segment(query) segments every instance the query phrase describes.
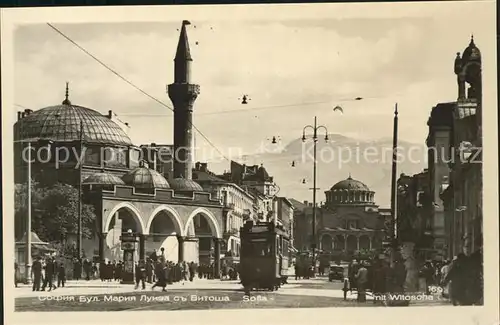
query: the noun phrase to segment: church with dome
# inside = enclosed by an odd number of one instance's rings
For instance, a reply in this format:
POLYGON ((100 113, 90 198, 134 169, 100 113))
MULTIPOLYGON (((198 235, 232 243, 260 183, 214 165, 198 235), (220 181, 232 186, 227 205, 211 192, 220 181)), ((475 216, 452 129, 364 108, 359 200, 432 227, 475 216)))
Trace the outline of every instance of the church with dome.
MULTIPOLYGON (((174 108, 174 142, 172 148, 177 154, 167 169, 160 161, 159 150, 153 145, 140 146, 134 145, 128 135, 113 119, 113 111, 103 114, 93 109, 77 105, 71 97, 68 83, 61 104, 47 107, 34 111, 27 109, 17 114, 17 121, 14 126, 14 178, 16 184, 26 184, 29 177, 41 186, 49 187, 57 183, 69 184, 78 188, 83 202, 95 207, 96 229, 93 238, 85 238, 79 244, 86 257, 101 260, 121 260, 120 235, 131 230, 138 238, 136 257, 142 259, 163 247, 167 259, 176 262, 215 263, 216 269, 220 267, 220 259, 223 253, 231 249, 229 241, 224 241, 224 215, 228 213, 220 198, 208 192, 192 178, 193 163, 192 114, 195 101, 199 93, 200 86, 191 82, 191 69, 192 59, 184 20, 180 33, 178 45, 174 61, 174 82, 168 86, 167 91, 174 108)), ((78 234, 67 234, 66 240, 77 242, 78 234)))
MULTIPOLYGON (((316 245, 319 249, 321 259, 332 260, 338 258, 348 259, 358 255, 376 251, 382 248, 382 243, 386 235, 385 231, 387 223, 390 219, 390 209, 380 209, 375 200, 375 192, 371 191, 364 183, 352 178, 350 174, 347 178, 336 183, 325 193, 325 199, 320 206, 316 207, 316 245)), ((294 216, 295 222, 294 227, 295 231, 294 238, 297 249, 304 251, 310 250, 312 234, 312 213, 313 207, 312 203, 306 201, 302 203, 294 202, 296 209, 294 216)))

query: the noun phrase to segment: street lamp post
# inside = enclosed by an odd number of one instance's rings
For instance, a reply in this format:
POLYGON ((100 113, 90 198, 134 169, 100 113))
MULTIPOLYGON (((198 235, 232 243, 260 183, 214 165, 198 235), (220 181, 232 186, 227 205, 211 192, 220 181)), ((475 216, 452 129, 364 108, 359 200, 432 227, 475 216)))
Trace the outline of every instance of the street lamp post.
POLYGON ((79 136, 80 156, 81 161, 79 162, 78 183, 78 214, 77 237, 77 252, 78 250, 77 256, 79 260, 82 258, 82 167, 84 159, 83 127, 83 122, 84 121, 80 120, 80 132, 79 136))
POLYGON ((316 191, 318 190, 317 185, 317 150, 318 134, 318 130, 324 129, 325 133, 325 141, 328 141, 328 131, 326 127, 322 125, 317 125, 317 118, 315 115, 314 120, 314 126, 308 125, 303 128, 303 132, 302 141, 305 142, 306 140, 306 130, 310 128, 313 132, 312 138, 313 142, 313 195, 312 234, 312 245, 311 243, 313 264, 314 268, 316 268, 316 191))
POLYGON ((25 245, 26 245, 25 251, 26 255, 25 260, 25 266, 26 280, 27 284, 31 284, 31 267, 32 263, 31 242, 31 222, 32 218, 31 213, 32 209, 31 184, 31 142, 28 142, 28 179, 27 183, 28 188, 27 199, 27 214, 26 237, 26 241, 25 245))
MULTIPOLYGON (((32 249, 31 237, 32 219, 32 179, 32 165, 31 167, 32 159, 32 141, 38 141, 45 140, 49 146, 52 144, 52 140, 46 140, 39 138, 32 138, 34 139, 18 140, 14 141, 14 143, 27 143, 28 154, 27 159, 27 211, 27 215, 25 237, 25 280, 27 284, 31 283, 32 249)), ((22 154, 23 159, 25 158, 24 154, 22 154)))

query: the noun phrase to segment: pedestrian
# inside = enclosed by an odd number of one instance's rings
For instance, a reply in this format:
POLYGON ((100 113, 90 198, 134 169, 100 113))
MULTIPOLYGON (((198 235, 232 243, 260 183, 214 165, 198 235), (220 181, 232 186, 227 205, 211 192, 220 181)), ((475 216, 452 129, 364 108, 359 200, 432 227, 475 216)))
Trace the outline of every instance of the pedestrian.
POLYGON ((372 290, 374 297, 376 297, 379 299, 374 299, 373 302, 374 304, 381 300, 381 296, 386 293, 386 285, 387 267, 385 261, 380 259, 376 259, 374 264, 372 268, 372 290))
POLYGON ((89 281, 90 279, 91 274, 92 266, 91 262, 87 259, 86 258, 83 264, 84 271, 85 273, 85 277, 86 281, 89 281))
POLYGON ((195 276, 196 268, 196 267, 193 261, 192 260, 189 264, 189 281, 192 282, 193 282, 195 276))
POLYGON ((32 291, 40 291, 40 289, 42 278, 42 265, 41 258, 37 257, 32 266, 32 271, 31 269, 33 281, 32 291))
POLYGON ((45 289, 48 285, 49 289, 48 290, 49 292, 53 289, 57 289, 53 282, 55 273, 56 273, 56 267, 53 258, 49 257, 48 257, 46 262, 45 269, 45 279, 41 291, 45 291, 45 289))
POLYGON ((157 280, 155 284, 151 288, 153 291, 156 286, 161 287, 163 292, 167 291, 166 290, 167 282, 167 267, 162 264, 161 262, 157 262, 156 267, 156 276, 157 280))
POLYGON ((445 260, 443 266, 442 266, 440 271, 441 275, 440 281, 439 282, 443 290, 442 293, 442 297, 445 298, 449 298, 450 284, 449 282, 445 284, 445 280, 447 276, 450 269, 450 262, 449 260, 445 260))
POLYGON ((457 257, 451 264, 450 268, 444 282, 445 285, 450 283, 450 297, 451 301, 454 306, 462 305, 466 299, 466 288, 465 279, 466 257, 463 253, 459 253, 457 257))
POLYGON ((65 286, 66 278, 66 273, 65 268, 64 261, 60 261, 62 262, 58 263, 57 272, 58 276, 57 287, 63 287, 65 286))
POLYGON ((152 260, 148 258, 146 262, 146 268, 147 282, 151 284, 153 280, 153 275, 154 267, 153 262, 152 260))
POLYGON ((145 264, 143 260, 142 260, 138 263, 136 264, 135 273, 135 283, 136 281, 135 289, 138 289, 140 283, 142 283, 142 287, 143 291, 146 287, 145 288, 146 273, 146 269, 145 264))
POLYGON ((364 262, 361 262, 358 269, 356 275, 355 273, 355 278, 357 285, 358 292, 357 299, 358 302, 366 302, 366 287, 368 280, 368 271, 366 267, 364 262))

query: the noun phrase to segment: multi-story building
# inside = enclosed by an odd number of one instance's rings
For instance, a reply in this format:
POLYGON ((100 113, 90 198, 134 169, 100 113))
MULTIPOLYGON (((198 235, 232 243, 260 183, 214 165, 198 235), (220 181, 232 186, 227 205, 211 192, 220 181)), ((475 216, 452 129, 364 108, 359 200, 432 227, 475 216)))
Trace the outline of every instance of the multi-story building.
MULTIPOLYGON (((455 72, 457 76, 458 96, 457 101, 443 119, 451 128, 449 146, 446 148, 449 156, 449 175, 443 175, 440 197, 443 203, 439 209, 444 210, 445 254, 450 258, 462 252, 467 254, 479 250, 482 246, 482 119, 482 88, 481 55, 472 38, 470 43, 461 56, 457 54, 455 61, 455 72)), ((432 179, 434 188, 439 187, 439 183, 432 179)))
POLYGON ((293 226, 294 208, 293 203, 288 199, 284 197, 277 197, 277 220, 283 225, 285 229, 287 229, 290 236, 290 246, 293 247, 293 226))
POLYGON ((441 253, 446 251, 445 245, 447 240, 445 215, 444 210, 444 205, 440 195, 443 190, 447 186, 449 174, 449 164, 451 156, 450 147, 453 135, 452 130, 453 126, 452 121, 453 111, 456 106, 456 102, 451 102, 447 103, 441 103, 433 107, 427 123, 429 130, 428 136, 426 142, 428 150, 429 195, 433 203, 429 212, 432 225, 432 235, 434 239, 433 248, 441 253))
MULTIPOLYGON (((202 187, 214 197, 219 198, 224 207, 223 216, 223 221, 224 227, 223 234, 224 238, 223 251, 226 258, 231 257, 231 260, 235 262, 239 261, 240 246, 241 244, 239 234, 240 229, 247 220, 252 219, 256 219, 257 215, 255 214, 254 207, 255 197, 247 191, 236 184, 221 178, 209 171, 207 163, 203 163, 197 162, 193 171, 193 179, 197 181, 202 187)), ((206 254, 209 252, 200 252, 206 254)))

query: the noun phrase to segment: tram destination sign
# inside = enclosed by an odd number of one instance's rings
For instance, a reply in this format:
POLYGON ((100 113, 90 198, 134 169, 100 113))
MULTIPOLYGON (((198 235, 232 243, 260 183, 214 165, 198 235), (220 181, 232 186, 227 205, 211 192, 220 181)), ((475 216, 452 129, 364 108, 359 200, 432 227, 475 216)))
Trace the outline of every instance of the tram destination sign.
POLYGON ((267 225, 265 226, 252 226, 254 227, 250 228, 250 232, 255 233, 260 233, 269 231, 269 229, 267 225))

